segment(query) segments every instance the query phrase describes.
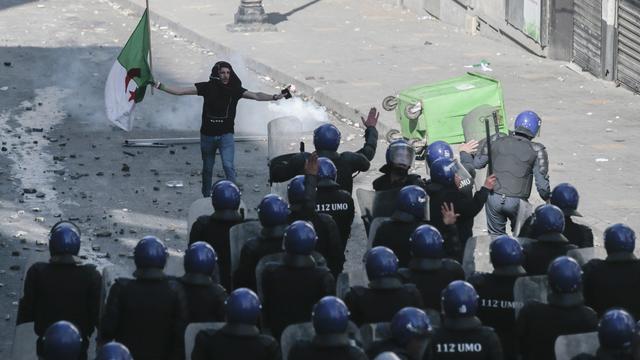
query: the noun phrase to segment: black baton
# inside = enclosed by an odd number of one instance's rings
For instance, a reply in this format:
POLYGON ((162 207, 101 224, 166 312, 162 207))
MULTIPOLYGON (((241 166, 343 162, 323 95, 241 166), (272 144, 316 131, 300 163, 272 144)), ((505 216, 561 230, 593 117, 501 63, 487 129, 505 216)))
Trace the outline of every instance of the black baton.
POLYGON ((485 117, 485 125, 486 137, 488 156, 488 174, 486 175, 492 175, 493 173, 492 155, 491 148, 491 141, 490 136, 491 136, 490 132, 489 119, 485 117))

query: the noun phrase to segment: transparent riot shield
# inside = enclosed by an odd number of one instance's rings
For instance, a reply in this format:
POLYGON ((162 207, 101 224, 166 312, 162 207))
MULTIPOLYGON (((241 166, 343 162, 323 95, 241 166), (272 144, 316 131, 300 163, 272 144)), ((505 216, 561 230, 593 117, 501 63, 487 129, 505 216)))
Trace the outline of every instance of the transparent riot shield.
MULTIPOLYGON (((195 222, 200 216, 207 215, 211 215, 214 211, 210 196, 207 198, 201 198, 193 202, 190 206, 188 211, 187 220, 187 234, 190 234, 191 228, 195 222)), ((239 211, 244 214, 246 214, 246 206, 243 200, 241 200, 239 211)))
POLYGON ((195 341, 197 336, 200 331, 205 331, 209 330, 216 331, 222 328, 226 323, 222 322, 208 322, 204 323, 191 323, 186 327, 185 332, 184 338, 185 352, 185 359, 190 359, 195 345, 195 341))
POLYGON ((258 220, 251 220, 235 225, 230 228, 230 253, 231 275, 234 273, 238 266, 241 250, 245 243, 252 238, 259 235, 262 227, 258 220))
POLYGON ((375 218, 374 218, 371 224, 369 234, 367 240, 367 246, 365 251, 367 251, 372 248, 372 245, 374 241, 377 231, 384 222, 390 221, 390 217, 377 217, 375 218))
POLYGON ((485 119, 489 121, 490 127, 489 125, 490 134, 493 135, 499 130, 499 126, 502 121, 500 118, 500 107, 496 107, 485 104, 477 107, 463 117, 462 122, 463 131, 465 142, 473 140, 480 141, 486 138, 486 134, 485 119), (494 124, 494 113, 498 114, 498 123, 494 124))
POLYGON ((527 276, 518 278, 514 285, 514 303, 516 304, 515 311, 516 318, 523 305, 530 301, 538 301, 543 303, 547 303, 547 297, 550 292, 546 275, 540 275, 536 276, 527 276))
MULTIPOLYGON (((309 321, 304 323, 294 324, 287 326, 283 332, 280 341, 283 360, 287 360, 290 351, 294 344, 299 341, 311 341, 315 335, 315 331, 312 324, 309 321)), ((347 331, 352 344, 353 345, 360 347, 362 346, 362 337, 360 333, 360 330, 351 320, 348 325, 347 331)))
POLYGON ((356 188, 356 198, 360 212, 360 216, 363 221, 365 229, 366 234, 368 235, 371 222, 373 219, 373 202, 375 195, 375 191, 360 188, 356 188))
POLYGON ((401 189, 394 189, 390 190, 380 191, 375 192, 372 208, 372 212, 373 218, 382 217, 390 217, 396 209, 396 205, 398 194, 401 189))
POLYGON ((569 250, 566 255, 574 259, 582 266, 588 262, 593 259, 605 259, 607 256, 606 250, 601 247, 593 247, 589 248, 584 248, 569 250))
POLYGON ((584 354, 595 355, 599 347, 599 340, 597 332, 588 332, 590 333, 585 333, 566 335, 561 335, 556 339, 554 348, 556 357, 557 360, 569 360, 580 354, 584 354))
POLYGON ((527 222, 529 218, 534 212, 534 206, 526 200, 521 199, 519 202, 518 212, 515 223, 513 227, 513 236, 518 237, 523 227, 527 222))
POLYGON ((391 338, 390 323, 388 322, 381 322, 377 323, 370 323, 362 325, 359 330, 362 337, 363 344, 363 348, 368 349, 374 342, 378 341, 382 341, 391 338))
POLYGON ((455 161, 456 165, 456 174, 460 179, 460 183, 458 187, 459 190, 464 193, 471 197, 473 196, 474 191, 476 188, 475 180, 470 174, 464 166, 460 162, 456 157, 455 161))
POLYGON ((270 254, 262 257, 256 266, 256 272, 255 270, 256 277, 257 291, 260 298, 264 300, 263 285, 262 280, 262 276, 265 269, 269 264, 282 264, 285 253, 281 252, 282 253, 270 254))
POLYGON ((468 277, 475 272, 482 272, 489 273, 493 271, 493 267, 491 263, 489 254, 490 244, 493 239, 490 235, 483 235, 469 238, 466 243, 463 256, 462 266, 466 276, 468 277))

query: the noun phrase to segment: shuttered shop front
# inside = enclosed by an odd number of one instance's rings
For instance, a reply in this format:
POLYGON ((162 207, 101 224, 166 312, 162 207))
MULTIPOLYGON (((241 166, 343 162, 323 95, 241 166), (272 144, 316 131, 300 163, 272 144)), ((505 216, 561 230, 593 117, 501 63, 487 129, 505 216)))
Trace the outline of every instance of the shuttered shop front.
POLYGON ((585 71, 587 71, 598 77, 602 77, 603 70, 602 63, 602 0, 576 0, 574 3, 574 23, 573 46, 573 61, 585 71))
POLYGON ((616 78, 618 82, 628 87, 636 92, 640 92, 640 0, 619 0, 618 17, 618 33, 616 71, 616 78))

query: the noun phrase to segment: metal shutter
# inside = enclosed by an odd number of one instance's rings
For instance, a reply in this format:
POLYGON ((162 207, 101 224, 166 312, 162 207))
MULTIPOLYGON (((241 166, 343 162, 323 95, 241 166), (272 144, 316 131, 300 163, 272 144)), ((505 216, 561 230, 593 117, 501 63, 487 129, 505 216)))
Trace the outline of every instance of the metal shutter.
POLYGON ((584 71, 587 71, 598 77, 602 77, 602 0, 575 0, 574 5, 573 62, 580 66, 584 71))
POLYGON ((640 92, 640 0, 619 0, 618 19, 618 38, 616 70, 616 78, 618 82, 623 84, 636 92, 640 92))

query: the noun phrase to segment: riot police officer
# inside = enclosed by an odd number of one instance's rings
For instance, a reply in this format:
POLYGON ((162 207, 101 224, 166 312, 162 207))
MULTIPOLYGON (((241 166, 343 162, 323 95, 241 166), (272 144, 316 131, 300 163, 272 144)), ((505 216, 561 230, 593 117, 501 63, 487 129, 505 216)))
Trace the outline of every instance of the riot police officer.
POLYGON ((42 337, 43 349, 42 359, 47 360, 57 360, 78 359, 84 356, 86 359, 86 349, 83 349, 83 340, 78 329, 71 323, 67 321, 58 321, 49 326, 42 337))
MULTIPOLYGON (((410 259, 409 238, 418 226, 425 224, 426 208, 427 199, 426 192, 421 188, 412 184, 401 189, 397 196, 396 205, 396 211, 392 214, 391 218, 382 222, 378 228, 372 242, 373 246, 384 246, 393 250, 397 255, 400 262, 400 266, 407 266, 410 259)), ((445 239, 445 248, 456 247, 458 242, 457 230, 455 224, 457 218, 453 209, 448 208, 445 203, 442 209, 441 209, 443 220, 447 225, 442 233, 445 239)))
POLYGON ((102 343, 114 340, 126 345, 135 360, 145 360, 182 359, 184 354, 184 332, 188 319, 187 301, 183 290, 178 282, 166 276, 163 271, 169 254, 166 247, 157 237, 147 236, 138 242, 134 250, 134 258, 136 269, 133 274, 134 280, 121 278, 117 279, 110 289, 100 326, 100 339, 102 343))
POLYGON ((282 264, 274 263, 267 264, 262 275, 262 296, 264 304, 263 314, 264 322, 276 338, 280 338, 281 334, 288 325, 309 321, 313 305, 324 296, 335 294, 335 281, 330 271, 325 267, 319 267, 311 254, 314 250, 317 237, 313 227, 310 223, 303 221, 295 221, 285 229, 283 240, 285 253, 282 264))
POLYGON ((289 218, 289 222, 301 220, 310 222, 315 230, 318 237, 315 246, 315 250, 323 256, 327 262, 327 265, 336 277, 342 270, 345 259, 338 227, 335 221, 330 215, 318 213, 315 208, 316 188, 317 178, 315 174, 309 174, 304 176, 300 175, 294 177, 288 185, 287 191, 291 212, 289 218))
POLYGON ((200 216, 192 226, 189 236, 189 245, 198 241, 203 241, 212 246, 218 256, 218 271, 221 285, 226 289, 231 289, 231 273, 229 235, 231 227, 243 221, 243 215, 238 211, 241 203, 241 196, 240 191, 234 183, 228 180, 220 180, 213 185, 211 199, 214 210, 214 214, 200 216))
MULTIPOLYGON (((371 108, 367 119, 361 118, 366 129, 364 134, 365 140, 364 147, 354 153, 349 151, 338 153, 341 137, 340 131, 332 124, 324 124, 315 129, 313 140, 315 150, 320 157, 325 157, 331 160, 337 168, 337 181, 341 188, 351 193, 353 185, 353 174, 369 170, 370 166, 370 161, 374 158, 377 145, 378 133, 376 127, 379 114, 375 108, 371 108)), ((284 182, 297 175, 302 174, 305 161, 309 154, 302 152, 301 153, 284 155, 269 161, 271 182, 284 182)))
POLYGON ((557 257, 566 255, 569 250, 578 248, 571 244, 562 233, 564 229, 564 214, 559 208, 553 205, 547 204, 537 207, 534 213, 535 218, 533 225, 536 236, 535 240, 524 244, 523 248, 525 259, 523 266, 528 275, 544 275, 550 263, 557 257))
POLYGON ((490 245, 490 259, 494 269, 492 273, 477 273, 472 275, 469 280, 479 295, 479 305, 478 316, 484 325, 492 327, 496 332, 501 341, 505 359, 516 359, 515 338, 513 331, 515 324, 515 310, 521 308, 523 304, 514 302, 514 288, 515 280, 527 274, 522 266, 524 259, 522 247, 515 238, 504 235, 493 240, 490 245))
POLYGON ((109 342, 101 347, 98 352, 96 360, 133 360, 128 349, 123 345, 117 342, 109 342))
POLYGON ((368 287, 356 286, 352 287, 345 296, 345 302, 350 310, 352 319, 358 326, 367 323, 386 322, 390 321, 394 314, 404 307, 410 306, 422 308, 423 303, 419 290, 412 284, 402 284, 398 274, 398 259, 390 249, 381 246, 375 247, 368 251, 365 257, 365 263, 366 273, 369 280, 368 287))
POLYGON ((42 355, 42 338, 47 328, 55 322, 61 320, 66 320, 76 324, 82 337, 83 350, 81 359, 86 359, 86 353, 91 335, 98 324, 102 278, 95 266, 91 264, 81 264, 76 257, 79 253, 81 241, 79 231, 73 223, 63 222, 55 225, 49 235, 49 247, 50 257, 49 262, 38 262, 32 265, 28 270, 25 278, 23 295, 19 304, 17 319, 17 325, 34 321, 34 330, 38 338, 36 346, 38 355, 42 355))
POLYGON ((257 326, 261 310, 261 304, 257 295, 252 290, 241 288, 232 292, 226 302, 227 322, 220 330, 204 330, 199 332, 196 337, 194 349, 191 355, 191 360, 207 360, 211 359, 228 360, 244 359, 267 360, 277 360, 281 359, 280 349, 277 342, 273 337, 261 334, 257 326))
POLYGON ((409 360, 421 360, 427 346, 428 336, 432 333, 432 329, 429 318, 423 310, 413 307, 405 307, 396 313, 393 317, 390 324, 391 339, 374 342, 371 347, 367 352, 370 359, 386 351, 390 351, 409 360))
POLYGON ((349 311, 343 301, 338 298, 331 296, 325 296, 313 306, 312 319, 315 335, 312 341, 299 341, 294 344, 290 350, 288 356, 288 360, 322 360, 326 359, 339 360, 365 360, 368 358, 361 349, 351 344, 351 341, 347 333, 349 318, 349 311))
MULTIPOLYGON (((493 192, 487 200, 486 210, 488 230, 491 235, 499 235, 506 234, 506 223, 507 219, 511 220, 512 230, 515 223, 519 207, 520 200, 528 200, 534 177, 537 190, 543 200, 549 199, 550 193, 548 170, 548 156, 545 148, 542 144, 532 141, 538 134, 541 124, 541 119, 537 114, 531 111, 526 111, 521 113, 515 118, 514 133, 510 135, 497 136, 491 143, 491 156, 494 173, 498 179, 493 192)), ((474 167, 478 169, 485 167, 489 163, 488 145, 485 143, 473 160, 474 167)))
POLYGON ((598 325, 598 329, 599 347, 595 356, 585 354, 581 354, 573 358, 573 360, 587 360, 591 359, 602 360, 632 360, 632 340, 634 335, 635 325, 635 320, 629 313, 621 309, 611 309, 603 315, 598 325))
POLYGON ((189 323, 206 322, 219 322, 224 320, 224 302, 227 297, 227 293, 224 288, 214 281, 212 277, 216 267, 217 256, 213 248, 208 244, 204 242, 195 242, 185 251, 184 258, 184 265, 185 275, 179 279, 182 284, 185 291, 189 315, 189 323))
POLYGON ((438 230, 434 227, 430 225, 420 225, 409 238, 411 257, 407 268, 400 269, 399 272, 405 282, 414 284, 419 290, 423 299, 424 307, 436 310, 440 310, 440 301, 441 291, 452 281, 465 279, 465 274, 460 264, 453 259, 445 258, 444 245, 444 241, 438 230))
MULTIPOLYGON (((475 169, 473 165, 473 158, 470 156, 462 156, 467 151, 474 151, 478 143, 462 144, 460 148, 460 162, 455 159, 453 150, 447 142, 439 140, 428 145, 426 153, 426 168, 427 174, 430 174, 431 165, 436 161, 443 158, 450 160, 456 164, 455 172, 459 179, 456 180, 456 185, 458 189, 462 193, 468 198, 472 198, 473 194, 475 173, 475 169)), ((427 191, 430 195, 428 188, 432 182, 432 179, 427 181, 427 191)))
POLYGON ((485 181, 484 186, 471 197, 459 189, 460 177, 456 174, 458 165, 451 159, 444 157, 434 161, 430 166, 431 181, 427 188, 430 199, 431 218, 431 222, 434 226, 442 231, 448 225, 445 225, 439 211, 444 204, 453 204, 459 217, 457 218, 456 225, 460 242, 459 247, 447 249, 447 255, 461 262, 466 241, 473 236, 473 222, 476 215, 482 210, 489 195, 496 183, 496 179, 494 175, 489 175, 485 181))
POLYGON ((516 322, 517 350, 523 360, 532 359, 555 359, 554 350, 554 345, 558 336, 563 335, 590 332, 596 330, 598 319, 596 313, 590 308, 584 305, 582 293, 582 271, 576 261, 566 256, 562 256, 554 260, 549 266, 547 275, 550 291, 547 304, 536 301, 532 301, 525 304, 518 314, 516 322))
POLYGON ((386 162, 379 170, 383 175, 375 179, 372 184, 375 191, 383 191, 395 189, 399 189, 405 186, 411 185, 415 185, 423 187, 425 184, 424 180, 417 174, 410 174, 409 171, 413 164, 415 156, 415 150, 404 138, 392 141, 387 148, 385 156, 386 162))
POLYGON ((235 288, 245 287, 251 289, 256 289, 256 283, 255 268, 261 258, 266 255, 277 253, 282 251, 282 236, 287 225, 290 212, 287 203, 277 195, 269 194, 263 198, 258 207, 258 214, 262 229, 260 235, 250 240, 242 246, 238 267, 233 276, 233 284, 235 288))
POLYGON ((444 319, 442 326, 436 330, 434 335, 430 341, 425 359, 464 359, 486 359, 499 360, 503 359, 502 348, 498 337, 492 329, 483 325, 476 315, 478 308, 478 296, 473 286, 464 281, 457 280, 448 285, 442 292, 442 308, 444 319))
POLYGON ((336 181, 337 177, 337 169, 331 160, 323 157, 318 159, 318 178, 316 204, 316 212, 330 215, 335 221, 339 229, 342 246, 342 252, 344 252, 351 232, 351 228, 355 214, 355 206, 351 194, 344 190, 342 190, 336 181))
POLYGON ((573 221, 572 216, 582 216, 577 210, 579 199, 579 195, 575 187, 567 183, 561 183, 555 187, 551 193, 550 202, 561 209, 565 216, 565 227, 563 234, 569 241, 571 243, 581 248, 593 247, 593 234, 591 228, 585 225, 576 223, 573 221))
POLYGON ((612 307, 623 307, 635 317, 640 317, 640 294, 636 286, 640 280, 640 262, 633 253, 636 239, 635 232, 625 224, 613 224, 604 231, 604 245, 607 252, 607 259, 593 259, 583 266, 584 274, 584 291, 585 303, 590 306, 600 315, 612 307))

